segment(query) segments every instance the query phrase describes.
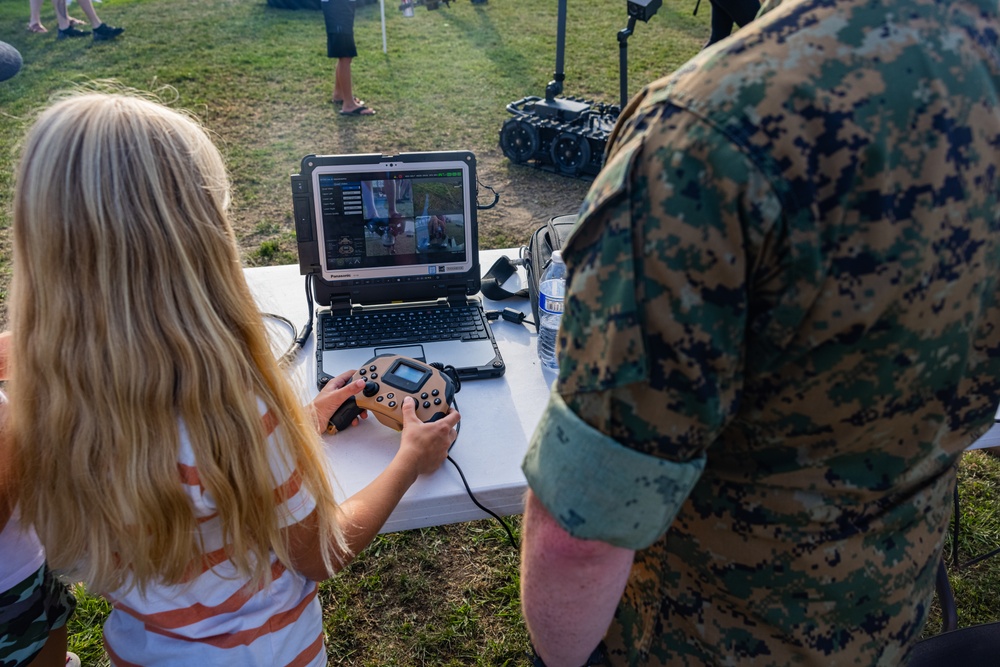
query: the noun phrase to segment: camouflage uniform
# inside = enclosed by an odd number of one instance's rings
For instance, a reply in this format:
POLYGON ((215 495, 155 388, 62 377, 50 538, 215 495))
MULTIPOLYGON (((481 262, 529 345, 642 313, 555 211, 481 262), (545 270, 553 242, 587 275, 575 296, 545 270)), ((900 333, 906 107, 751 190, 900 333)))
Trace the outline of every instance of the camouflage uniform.
POLYGON ((54 575, 46 564, 37 571, 8 590, 0 592, 0 667, 16 667, 30 664, 43 648, 51 632, 65 625, 76 606, 76 599, 65 584, 54 575))
POLYGON ((783 4, 641 93, 623 115, 564 255, 569 270, 568 296, 560 336, 560 376, 523 465, 530 487, 559 523, 572 534, 638 550, 631 576, 606 640, 613 664, 899 665, 925 623, 948 518, 958 456, 991 420, 1000 398, 1000 312, 995 275, 1000 269, 998 1, 994 0, 809 0, 783 4))

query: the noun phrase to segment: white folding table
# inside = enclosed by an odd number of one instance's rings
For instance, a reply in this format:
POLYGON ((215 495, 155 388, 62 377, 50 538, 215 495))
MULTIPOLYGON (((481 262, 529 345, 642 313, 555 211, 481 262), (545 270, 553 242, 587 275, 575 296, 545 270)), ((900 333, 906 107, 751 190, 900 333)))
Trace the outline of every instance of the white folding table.
MULTIPOLYGON (((462 417, 459 437, 450 455, 461 468, 478 501, 501 516, 522 512, 526 483, 520 465, 531 436, 545 406, 554 374, 540 366, 536 351, 536 336, 533 328, 500 319, 491 323, 499 349, 507 367, 502 378, 464 382, 455 397, 462 417)), ((447 461, 437 472, 422 477, 409 489, 381 531, 388 532, 468 521, 488 517, 468 496, 457 470, 447 461)), ((400 434, 370 417, 359 425, 325 438, 326 450, 332 463, 338 500, 346 498, 373 480, 389 462, 397 450, 400 434)), ((260 311, 284 316, 301 328, 308 318, 303 277, 296 265, 244 269, 245 274, 260 311)), ((316 395, 315 339, 313 335, 290 370, 306 401, 316 395)), ((483 298, 486 310, 514 307, 530 315, 528 299, 512 299, 496 302, 483 298)), ((499 256, 517 257, 517 249, 481 251, 480 260, 484 275, 499 256)), ((291 341, 286 328, 274 326, 276 352, 291 341)), ((518 290, 513 278, 504 286, 511 291, 518 290)))

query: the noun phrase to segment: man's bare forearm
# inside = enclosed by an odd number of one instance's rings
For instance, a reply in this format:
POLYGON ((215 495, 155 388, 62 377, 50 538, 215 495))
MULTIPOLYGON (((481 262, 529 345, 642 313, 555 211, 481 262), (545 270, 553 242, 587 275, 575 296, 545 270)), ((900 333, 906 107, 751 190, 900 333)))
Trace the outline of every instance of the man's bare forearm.
POLYGON ((530 490, 525 503, 521 588, 523 613, 536 650, 549 667, 580 667, 602 639, 612 619, 628 579, 634 555, 633 551, 597 541, 576 539, 561 528, 530 490))

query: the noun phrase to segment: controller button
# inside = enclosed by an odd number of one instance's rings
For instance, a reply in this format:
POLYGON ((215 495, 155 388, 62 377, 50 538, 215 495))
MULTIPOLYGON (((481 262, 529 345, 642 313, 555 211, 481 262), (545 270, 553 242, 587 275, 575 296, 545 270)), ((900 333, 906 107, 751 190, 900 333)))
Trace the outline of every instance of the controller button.
POLYGON ((396 406, 396 402, 394 401, 390 401, 389 400, 388 407, 393 408, 397 407, 396 406))
POLYGON ((435 398, 434 400, 434 404, 436 405, 440 405, 442 401, 441 400, 440 398, 435 398))
POLYGON ((375 396, 379 391, 379 384, 373 381, 368 381, 365 385, 363 392, 364 396, 369 397, 375 396))
POLYGON ((384 401, 384 397, 382 396, 378 396, 375 401, 380 403, 384 401))
POLYGON ((428 394, 427 392, 423 392, 420 394, 420 398, 422 399, 426 399, 428 398, 428 394))
POLYGON ((362 367, 359 371, 359 375, 363 376, 367 373, 367 369, 363 368, 362 367))
POLYGON ((369 366, 369 370, 373 372, 377 370, 377 366, 373 364, 369 366))
POLYGON ((377 378, 378 378, 378 374, 374 372, 372 372, 369 377, 373 380, 377 378))
POLYGON ((431 404, 430 403, 429 401, 424 401, 422 405, 423 405, 424 408, 429 408, 431 404))
POLYGON ((394 393, 392 392, 390 392, 386 394, 386 397, 390 399, 394 398, 394 393))
POLYGON ((439 391, 438 389, 433 389, 431 393, 434 396, 438 396, 440 392, 439 391))

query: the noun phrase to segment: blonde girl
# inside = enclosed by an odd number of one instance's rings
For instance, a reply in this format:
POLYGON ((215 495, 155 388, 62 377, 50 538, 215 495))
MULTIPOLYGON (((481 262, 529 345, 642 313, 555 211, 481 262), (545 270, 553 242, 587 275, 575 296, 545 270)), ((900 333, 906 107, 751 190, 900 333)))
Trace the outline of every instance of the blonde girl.
POLYGON ((438 469, 455 435, 456 411, 434 424, 421 424, 407 401, 399 453, 375 482, 337 507, 318 433, 335 409, 364 384, 345 385, 349 371, 336 378, 305 410, 276 362, 241 269, 237 244, 226 214, 229 186, 221 156, 200 126, 188 117, 134 93, 78 93, 48 107, 28 133, 16 178, 13 225, 14 269, 10 298, 12 331, 10 426, 18 475, 25 480, 19 495, 22 519, 35 528, 53 569, 72 571, 115 606, 105 626, 105 646, 114 664, 326 665, 316 581, 329 577, 369 543, 416 476, 438 469))

